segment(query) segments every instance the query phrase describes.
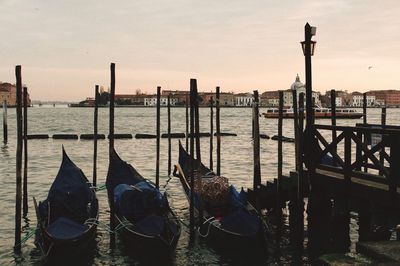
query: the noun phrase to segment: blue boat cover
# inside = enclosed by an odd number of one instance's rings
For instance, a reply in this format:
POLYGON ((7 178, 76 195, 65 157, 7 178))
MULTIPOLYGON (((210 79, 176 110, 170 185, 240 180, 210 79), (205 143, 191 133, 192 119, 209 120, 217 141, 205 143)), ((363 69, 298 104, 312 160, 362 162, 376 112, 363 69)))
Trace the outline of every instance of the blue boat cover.
POLYGON ((77 223, 67 218, 61 217, 57 219, 57 220, 47 227, 47 232, 56 239, 63 240, 67 240, 76 238, 83 234, 88 228, 88 226, 77 223))
MULTIPOLYGON (((88 204, 92 202, 95 198, 95 192, 89 187, 91 186, 85 175, 83 173, 69 158, 63 148, 63 158, 61 166, 57 175, 49 191, 47 199, 42 205, 48 204, 50 208, 51 223, 59 217, 67 217, 81 223, 86 220, 89 216, 88 204)), ((42 206, 40 208, 48 209, 42 206)))
POLYGON ((166 199, 156 188, 152 186, 146 181, 142 181, 133 186, 126 184, 120 184, 114 188, 114 200, 117 213, 129 219, 134 219, 140 217, 146 216, 148 214, 156 212, 166 206, 166 199))
POLYGON ((256 235, 261 227, 261 222, 258 216, 248 212, 242 208, 240 208, 230 213, 221 220, 221 227, 226 230, 240 234, 249 236, 256 235))

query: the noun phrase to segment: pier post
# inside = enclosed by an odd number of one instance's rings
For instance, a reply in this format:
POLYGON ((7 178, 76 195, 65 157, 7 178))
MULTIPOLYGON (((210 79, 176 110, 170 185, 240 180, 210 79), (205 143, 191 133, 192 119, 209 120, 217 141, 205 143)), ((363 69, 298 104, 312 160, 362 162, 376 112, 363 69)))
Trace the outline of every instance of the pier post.
POLYGON ((21 203, 22 197, 21 181, 22 159, 23 138, 22 133, 23 129, 22 120, 22 89, 21 66, 17 65, 15 69, 16 79, 16 107, 17 129, 17 138, 16 161, 16 190, 15 213, 15 235, 14 252, 20 255, 21 251, 21 203))
MULTIPOLYGON (((332 126, 336 126, 336 92, 335 90, 331 90, 331 124, 332 126)), ((332 131, 332 143, 337 137, 337 132, 335 128, 332 131)), ((332 156, 333 162, 333 163, 336 167, 336 160, 334 156, 332 156)), ((332 152, 335 153, 336 153, 336 147, 334 147, 332 152)))
POLYGON ((313 35, 315 35, 315 32, 313 32, 314 27, 311 27, 307 22, 304 29, 305 36, 304 47, 305 64, 306 84, 306 106, 307 110, 306 115, 307 119, 307 127, 311 126, 313 123, 313 115, 312 94, 312 72, 311 59, 312 53, 311 48, 312 42, 311 40, 313 35))
MULTIPOLYGON (((111 81, 110 84, 110 95, 109 126, 109 150, 110 162, 111 160, 111 155, 114 149, 114 113, 115 91, 115 63, 111 63, 110 66, 111 81)), ((112 189, 110 197, 109 195, 110 201, 110 228, 111 232, 110 237, 110 248, 114 250, 115 244, 115 221, 114 198, 114 192, 112 189)))
MULTIPOLYGON (((363 124, 366 125, 367 123, 367 93, 363 93, 363 124)), ((368 163, 368 159, 365 159, 364 162, 365 166, 364 167, 364 172, 367 172, 368 170, 367 166, 365 165, 368 163)), ((364 137, 363 143, 367 145, 367 137, 366 133, 364 133, 364 137)))
POLYGON ((6 100, 4 100, 3 105, 3 142, 5 145, 8 141, 8 133, 7 116, 7 104, 6 100))
POLYGON ((213 112, 213 106, 214 100, 213 102, 213 98, 211 95, 210 102, 210 146, 209 157, 210 161, 209 166, 212 171, 213 169, 213 123, 214 125, 213 121, 214 117, 213 112))
POLYGON ((188 95, 186 95, 185 106, 185 110, 186 126, 185 136, 186 144, 186 151, 190 150, 189 149, 189 99, 188 95))
POLYGON ((27 139, 28 132, 27 111, 28 102, 28 98, 27 87, 23 87, 23 113, 24 111, 23 118, 23 145, 24 155, 23 184, 23 215, 25 218, 28 213, 28 178, 27 174, 28 162, 28 137, 27 139))
POLYGON ((348 252, 351 244, 350 237, 350 214, 348 206, 348 197, 344 193, 338 195, 334 198, 334 202, 332 222, 332 233, 333 247, 335 252, 340 253, 344 253, 348 252))
POLYGON ((253 114, 253 157, 254 167, 253 174, 254 172, 253 181, 253 189, 255 193, 256 197, 256 207, 258 211, 260 211, 259 196, 259 192, 261 184, 261 178, 260 155, 260 141, 259 118, 259 95, 257 90, 254 90, 253 114))
POLYGON ((156 113, 156 176, 155 181, 156 187, 158 190, 159 186, 159 176, 160 162, 159 164, 160 158, 160 102, 161 92, 161 88, 159 85, 157 88, 157 94, 156 113))
POLYGON ((197 85, 197 81, 196 79, 192 79, 192 84, 194 92, 194 100, 195 122, 195 128, 196 148, 196 159, 200 161, 201 161, 201 152, 200 137, 199 118, 199 103, 197 85))
POLYGON ((278 174, 277 183, 277 196, 276 205, 277 203, 276 209, 277 215, 281 215, 282 209, 282 203, 283 203, 281 199, 282 189, 282 177, 283 155, 282 145, 283 117, 283 91, 279 91, 279 108, 278 129, 278 167, 277 176, 278 174))
MULTIPOLYGON (((298 151, 297 155, 298 165, 298 172, 297 195, 297 218, 296 222, 298 234, 299 244, 303 245, 304 229, 304 203, 305 185, 306 185, 304 176, 303 153, 303 141, 304 119, 304 93, 299 93, 299 112, 298 119, 299 119, 298 126, 298 151)), ((308 185, 307 190, 308 192, 308 185)))
POLYGON ((98 107, 99 89, 99 85, 95 85, 95 94, 94 113, 94 140, 93 144, 94 144, 93 164, 93 187, 97 188, 97 150, 98 130, 98 107))
POLYGON ((297 96, 297 92, 296 90, 292 90, 292 94, 293 104, 292 103, 294 116, 293 122, 294 120, 294 130, 295 148, 295 168, 297 172, 299 168, 298 156, 297 156, 299 152, 299 148, 298 129, 299 131, 298 124, 299 124, 298 117, 298 107, 297 96))
POLYGON ((168 127, 167 125, 168 129, 167 128, 168 132, 168 176, 172 175, 171 174, 171 108, 170 104, 171 106, 170 100, 171 102, 170 95, 171 97, 170 93, 167 98, 167 113, 168 119, 167 117, 168 127))
MULTIPOLYGON (((386 123, 386 107, 383 107, 381 110, 381 124, 383 128, 385 127, 386 123)), ((385 163, 384 156, 385 147, 383 147, 380 152, 379 156, 379 160, 381 165, 384 166, 384 161, 385 163)), ((383 175, 383 174, 382 170, 379 170, 379 175, 383 175)))
POLYGON ((220 154, 221 146, 220 125, 220 87, 216 87, 216 128, 217 142, 217 146, 216 150, 217 154, 217 175, 220 176, 221 172, 221 158, 220 154))
POLYGON ((195 107, 193 106, 195 105, 194 100, 195 102, 194 95, 194 83, 192 78, 190 81, 190 154, 192 159, 190 161, 190 210, 189 208, 190 214, 190 233, 191 237, 194 236, 195 230, 194 204, 195 183, 194 172, 194 166, 195 168, 194 159, 194 133, 195 135, 194 128, 194 116, 195 118, 194 111, 195 107))

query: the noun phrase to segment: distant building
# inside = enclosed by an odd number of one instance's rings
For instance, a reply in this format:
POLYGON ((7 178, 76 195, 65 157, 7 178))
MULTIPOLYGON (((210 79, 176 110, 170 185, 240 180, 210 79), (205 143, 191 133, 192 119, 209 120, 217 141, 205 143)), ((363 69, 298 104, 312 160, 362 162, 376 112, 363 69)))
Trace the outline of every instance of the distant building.
MULTIPOLYGON (((352 106, 355 107, 362 107, 363 105, 363 101, 364 97, 362 93, 358 92, 353 92, 352 95, 352 106)), ((376 98, 375 95, 369 95, 368 92, 366 97, 367 103, 367 107, 370 107, 375 105, 376 98)))
POLYGON ((235 95, 235 106, 251 106, 253 102, 253 94, 249 93, 240 93, 235 95))
POLYGON ((385 105, 389 107, 399 107, 400 105, 400 91, 398 90, 372 90, 367 93, 376 97, 377 105, 382 105, 382 103, 384 103, 383 105, 385 105))
MULTIPOLYGON (((156 106, 157 104, 157 97, 156 95, 150 96, 151 95, 146 95, 146 96, 144 99, 144 106, 156 106)), ((166 96, 161 96, 160 99, 160 106, 167 106, 168 102, 168 97, 166 96)), ((170 100, 170 104, 171 106, 175 106, 178 101, 178 99, 174 97, 171 97, 170 100)))
MULTIPOLYGON (((1 107, 5 100, 7 106, 16 106, 16 86, 10 83, 4 82, 5 83, 0 82, 0 105, 1 107)), ((31 104, 31 101, 29 93, 28 94, 28 106, 32 105, 31 104)))
MULTIPOLYGON (((290 89, 284 90, 283 93, 283 105, 287 107, 292 107, 293 105, 293 91, 296 91, 297 101, 298 103, 299 99, 299 95, 304 92, 304 106, 306 106, 306 99, 305 94, 306 90, 305 86, 300 80, 299 76, 297 74, 295 81, 290 87, 290 89)), ((269 92, 264 92, 261 97, 262 97, 262 101, 263 105, 270 106, 279 106, 279 91, 267 91, 269 92)), ((318 92, 313 91, 312 93, 312 97, 314 100, 315 105, 321 105, 320 98, 320 93, 318 92)))

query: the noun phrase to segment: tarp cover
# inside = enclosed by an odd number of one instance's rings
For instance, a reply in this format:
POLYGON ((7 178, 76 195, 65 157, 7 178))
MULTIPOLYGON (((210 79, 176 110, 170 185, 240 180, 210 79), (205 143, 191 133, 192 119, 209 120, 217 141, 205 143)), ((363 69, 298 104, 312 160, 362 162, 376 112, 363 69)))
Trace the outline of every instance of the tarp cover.
POLYGON ((51 222, 60 217, 67 217, 79 222, 86 220, 89 216, 88 204, 91 203, 95 196, 94 191, 90 188, 90 184, 80 168, 77 167, 68 157, 63 149, 63 160, 58 173, 49 191, 47 199, 47 204, 50 204, 50 208, 51 222))
POLYGON ((166 200, 164 196, 155 188, 145 181, 142 181, 133 186, 126 184, 121 184, 115 187, 114 192, 114 200, 117 212, 128 219, 136 220, 145 216, 152 213, 156 213, 161 210, 166 206, 166 200))
POLYGON ((77 223, 67 218, 61 217, 54 222, 49 226, 47 228, 47 232, 55 238, 60 240, 64 240, 73 239, 80 236, 83 233, 88 229, 88 226, 77 223))

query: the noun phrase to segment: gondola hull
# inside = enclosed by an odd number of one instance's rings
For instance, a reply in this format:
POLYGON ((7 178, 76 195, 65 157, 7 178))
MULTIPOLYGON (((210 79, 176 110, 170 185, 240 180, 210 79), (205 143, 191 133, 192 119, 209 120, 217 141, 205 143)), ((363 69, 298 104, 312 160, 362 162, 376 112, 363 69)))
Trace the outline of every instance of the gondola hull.
POLYGON ((97 226, 93 225, 87 232, 77 238, 69 240, 59 240, 54 238, 50 235, 44 230, 41 236, 41 240, 40 247, 45 255, 47 259, 68 259, 72 256, 77 257, 83 254, 88 251, 89 247, 94 246, 97 226))
MULTIPOLYGON (((143 235, 137 232, 132 228, 128 227, 119 230, 118 234, 121 240, 123 241, 125 248, 128 252, 130 254, 134 256, 145 256, 154 254, 154 251, 157 251, 157 256, 168 257, 172 255, 176 248, 178 240, 179 240, 180 232, 174 235, 167 241, 157 236, 156 237, 143 235)), ((117 215, 116 218, 118 220, 120 219, 117 215)))
MULTIPOLYGON (((201 212, 195 207, 195 212, 197 216, 203 214, 202 220, 205 221, 199 229, 200 235, 202 237, 208 242, 219 248, 223 248, 224 250, 251 249, 255 247, 260 247, 266 244, 265 236, 266 232, 266 226, 259 217, 255 209, 248 201, 244 207, 246 213, 253 217, 257 217, 259 224, 258 230, 255 231, 249 234, 241 234, 233 232, 234 231, 225 230, 219 221, 215 221, 212 217, 212 215, 205 210, 201 212)), ((181 165, 177 163, 175 174, 180 180, 188 200, 190 201, 190 186, 184 171, 181 165)), ((192 161, 195 163, 195 167, 200 173, 205 174, 211 171, 198 161, 192 161)), ((180 144, 180 156, 189 158, 188 155, 180 144)))

